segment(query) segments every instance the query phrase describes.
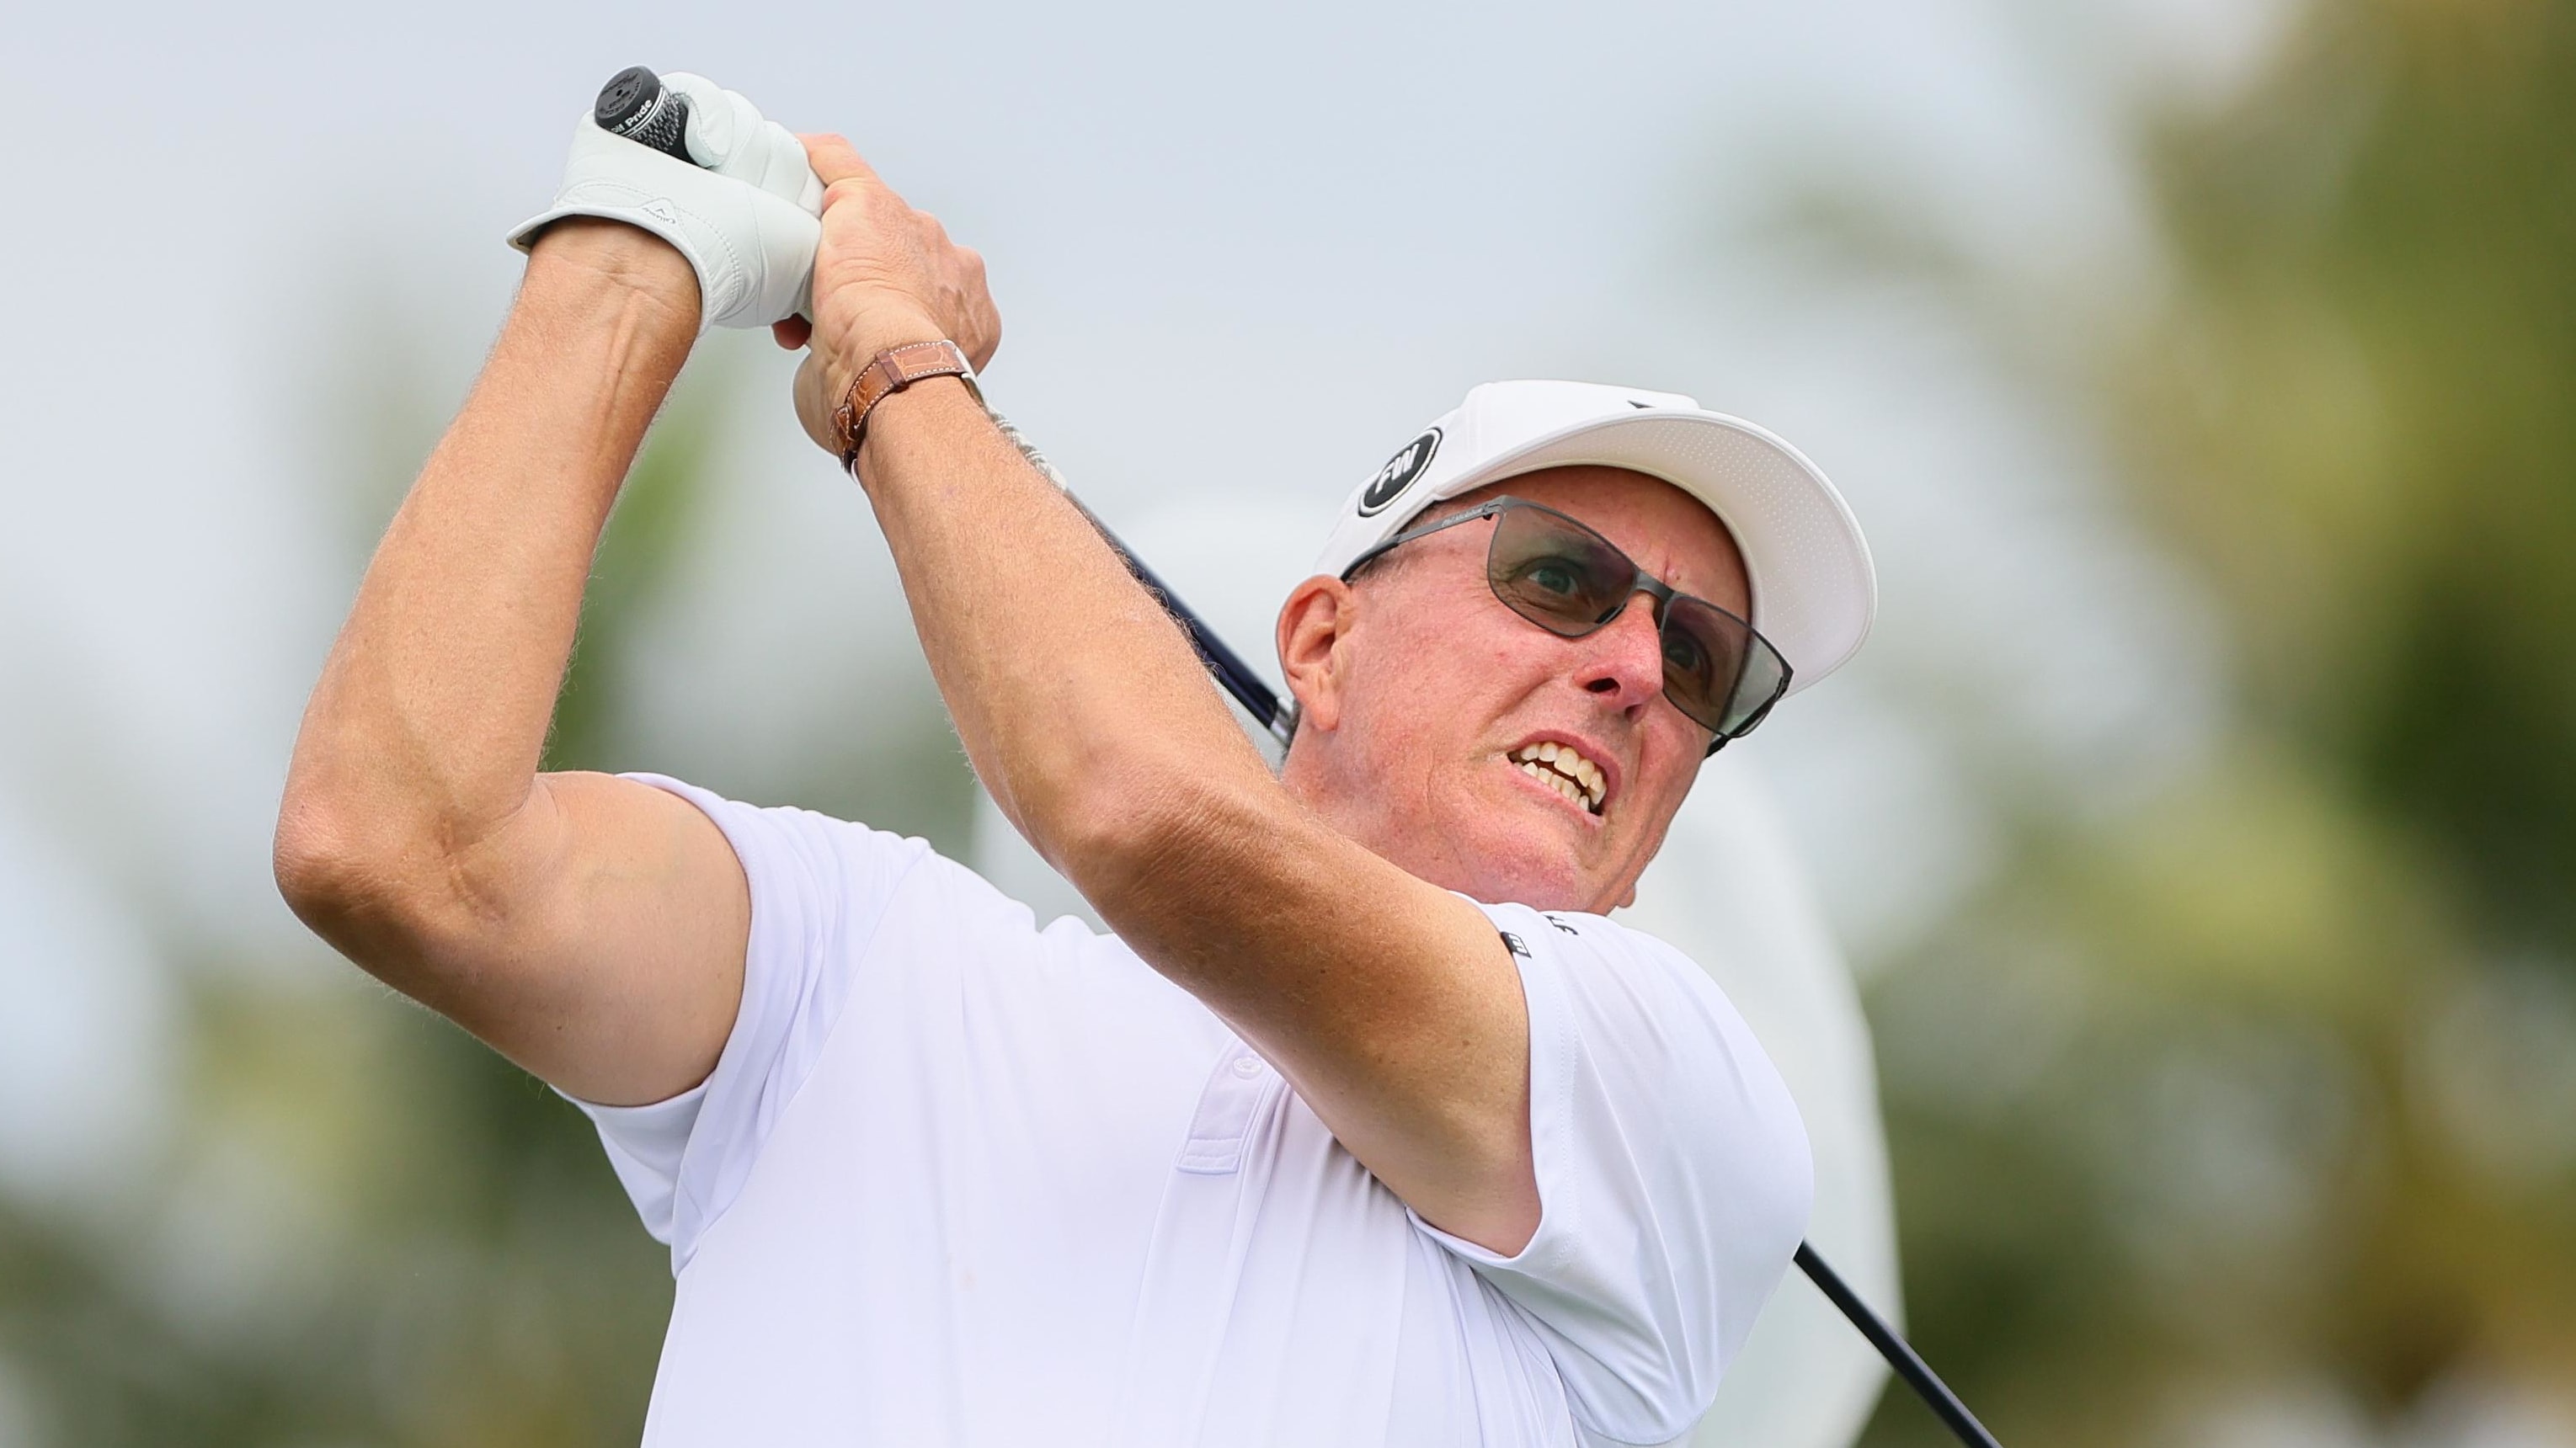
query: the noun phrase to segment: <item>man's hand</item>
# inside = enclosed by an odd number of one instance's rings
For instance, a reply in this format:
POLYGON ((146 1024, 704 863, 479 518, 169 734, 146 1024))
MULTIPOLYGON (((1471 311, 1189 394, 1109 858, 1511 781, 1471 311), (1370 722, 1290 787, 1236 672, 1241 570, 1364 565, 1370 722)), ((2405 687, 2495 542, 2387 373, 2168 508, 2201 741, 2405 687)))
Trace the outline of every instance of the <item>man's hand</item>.
POLYGON ((747 99, 697 76, 677 72, 661 77, 664 85, 690 101, 685 141, 695 166, 599 128, 587 111, 578 122, 562 185, 552 207, 513 231, 512 244, 526 251, 549 225, 567 217, 590 216, 620 221, 662 238, 687 258, 696 274, 702 301, 701 330, 710 326, 751 327, 775 324, 807 307, 823 191, 795 137, 760 114, 747 99))
POLYGON ((837 458, 840 447, 832 419, 856 374, 883 348, 944 338, 955 342, 977 369, 983 368, 999 345, 1000 321, 986 287, 984 264, 977 252, 953 243, 935 218, 908 205, 837 135, 801 137, 813 171, 824 183, 820 246, 815 258, 812 324, 789 319, 774 329, 781 346, 812 346, 794 384, 797 413, 810 437, 837 458))

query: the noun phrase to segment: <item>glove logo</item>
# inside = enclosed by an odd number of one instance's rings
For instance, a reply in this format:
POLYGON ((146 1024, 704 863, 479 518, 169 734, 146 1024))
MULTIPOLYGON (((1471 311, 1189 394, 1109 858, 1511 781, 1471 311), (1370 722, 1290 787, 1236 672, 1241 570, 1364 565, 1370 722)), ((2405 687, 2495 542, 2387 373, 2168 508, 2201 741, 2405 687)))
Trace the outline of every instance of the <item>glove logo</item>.
POLYGON ((679 219, 672 207, 666 201, 656 200, 646 204, 642 209, 648 214, 668 224, 679 225, 679 219))
POLYGON ((1442 440, 1442 432, 1436 427, 1428 430, 1409 443, 1387 462, 1363 492, 1357 512, 1363 517, 1377 514, 1390 504, 1425 472, 1442 440))

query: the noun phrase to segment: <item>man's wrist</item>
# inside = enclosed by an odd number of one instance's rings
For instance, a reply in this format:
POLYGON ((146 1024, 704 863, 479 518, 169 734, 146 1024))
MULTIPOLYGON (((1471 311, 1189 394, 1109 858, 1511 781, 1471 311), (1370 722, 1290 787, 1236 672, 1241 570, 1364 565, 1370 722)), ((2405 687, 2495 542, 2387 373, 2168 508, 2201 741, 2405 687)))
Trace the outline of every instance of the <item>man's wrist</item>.
POLYGON ((551 224, 532 242, 526 288, 554 292, 613 292, 638 296, 659 304, 661 309, 688 321, 694 337, 701 307, 698 277, 690 261, 671 243, 639 227, 606 218, 570 217, 551 224))
POLYGON ((940 337, 888 346, 876 353, 850 377, 833 412, 828 445, 836 452, 845 468, 855 466, 872 411, 883 402, 918 383, 943 378, 962 379, 970 392, 976 391, 972 364, 958 344, 940 337))
POLYGON ((988 414, 967 378, 955 374, 922 378, 900 392, 887 396, 872 410, 851 471, 862 487, 873 491, 887 448, 902 446, 907 429, 922 419, 935 417, 962 405, 981 418, 988 414))

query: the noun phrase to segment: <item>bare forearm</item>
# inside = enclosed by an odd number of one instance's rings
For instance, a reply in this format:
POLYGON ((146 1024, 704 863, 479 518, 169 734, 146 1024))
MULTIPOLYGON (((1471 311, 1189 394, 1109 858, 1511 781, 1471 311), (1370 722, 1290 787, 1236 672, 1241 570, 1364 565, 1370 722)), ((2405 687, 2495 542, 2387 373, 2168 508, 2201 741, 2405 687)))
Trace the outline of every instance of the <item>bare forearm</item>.
POLYGON ((880 405, 861 464, 935 673, 980 772, 1006 810, 1145 961, 1200 999, 1270 1058, 1352 1150, 1434 1219, 1517 1249, 1537 1220, 1527 1132, 1526 1024, 1511 963, 1482 914, 1372 855, 1288 796, 1237 728, 1179 630, 1070 502, 1024 462, 957 384, 911 389, 880 405))
MULTIPOLYGON (((1080 511, 1022 459, 957 381, 937 379, 892 394, 870 414, 859 468, 900 570, 924 648, 977 768, 1005 810, 1145 961, 1210 1007, 1276 1064, 1347 1148, 1427 1219, 1505 1252, 1525 1244, 1539 1216, 1528 1125, 1528 1023, 1513 962, 1482 912, 1375 855, 1270 779, 1168 615, 1129 575, 1080 511)), ((807 137, 816 173, 828 182, 815 273, 813 346, 798 375, 796 411, 811 437, 836 454, 844 443, 833 411, 880 349, 946 335, 980 368, 1000 336, 980 259, 887 189, 844 140, 807 137)))
POLYGON ((957 383, 919 385, 882 403, 870 423, 861 474, 895 556, 931 666, 979 773, 1012 819, 1081 884, 1087 862, 1067 858, 1099 793, 1155 790, 1162 781, 1235 778, 1267 784, 1265 768, 1234 725, 1180 632, 1072 503, 1022 458, 957 383))
POLYGON ((330 811, 343 834, 351 817, 459 837, 437 843, 461 847, 526 801, 578 620, 583 583, 613 496, 697 329, 694 284, 686 263, 661 243, 609 222, 564 227, 540 241, 518 301, 468 402, 436 450, 382 542, 309 706, 292 767, 280 843, 299 826, 299 811, 330 811))

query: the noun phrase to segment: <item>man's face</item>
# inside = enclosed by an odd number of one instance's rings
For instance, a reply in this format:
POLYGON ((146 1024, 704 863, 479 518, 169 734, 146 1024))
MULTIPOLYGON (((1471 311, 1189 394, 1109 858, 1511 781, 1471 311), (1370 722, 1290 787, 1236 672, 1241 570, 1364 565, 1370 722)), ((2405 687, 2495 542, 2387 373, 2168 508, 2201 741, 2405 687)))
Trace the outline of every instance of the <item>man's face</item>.
MULTIPOLYGON (((1711 736, 1663 697, 1662 652, 1649 599, 1638 594, 1615 621, 1582 638, 1566 639, 1520 617, 1496 598, 1484 575, 1493 522, 1470 522, 1403 545, 1341 586, 1319 578, 1299 587, 1281 616, 1280 650, 1303 713, 1285 781, 1348 833, 1421 878, 1482 900, 1599 912, 1626 902, 1695 777, 1711 736), (1573 749, 1606 788, 1597 812, 1523 768, 1533 748, 1573 749)), ((1667 483, 1625 470, 1584 465, 1517 476, 1430 510, 1406 531, 1504 493, 1546 505, 1587 524, 1672 587, 1749 617, 1749 593, 1742 562, 1727 531, 1703 505, 1667 483)))

